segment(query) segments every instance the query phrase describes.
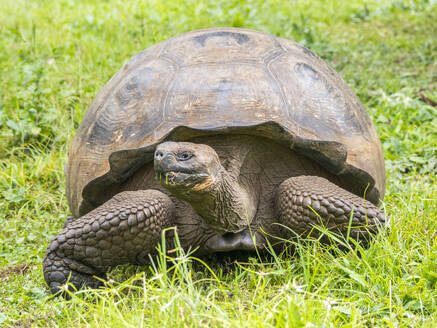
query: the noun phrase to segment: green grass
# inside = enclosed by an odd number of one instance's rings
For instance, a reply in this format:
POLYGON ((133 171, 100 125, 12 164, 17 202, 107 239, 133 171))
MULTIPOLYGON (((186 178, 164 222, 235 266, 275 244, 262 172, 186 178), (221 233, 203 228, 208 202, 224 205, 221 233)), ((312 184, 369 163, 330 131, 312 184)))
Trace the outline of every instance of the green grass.
POLYGON ((0 327, 102 326, 123 327, 171 326, 254 327, 437 327, 437 108, 425 102, 428 98, 437 102, 437 5, 436 1, 235 1, 105 1, 46 1, 0 0, 0 327), (313 241, 298 241, 293 251, 270 258, 229 259, 211 258, 206 265, 184 253, 172 254, 175 259, 166 263, 161 256, 154 267, 120 267, 110 274, 121 285, 113 284, 103 290, 81 293, 69 301, 51 298, 42 276, 41 263, 48 242, 60 229, 69 212, 65 196, 63 170, 69 143, 85 111, 100 88, 133 55, 155 43, 185 31, 213 26, 232 26, 253 28, 297 41, 315 51, 340 73, 361 99, 377 127, 383 146, 387 172, 387 194, 382 207, 392 219, 390 232, 378 236, 368 249, 328 247, 313 241))

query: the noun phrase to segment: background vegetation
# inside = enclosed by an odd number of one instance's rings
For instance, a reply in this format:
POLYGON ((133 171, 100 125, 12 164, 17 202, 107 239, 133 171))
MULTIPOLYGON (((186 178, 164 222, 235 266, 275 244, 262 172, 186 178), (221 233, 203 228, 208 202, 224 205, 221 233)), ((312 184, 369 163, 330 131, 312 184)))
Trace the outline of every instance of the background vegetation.
POLYGON ((0 326, 11 327, 93 326, 136 327, 156 326, 267 327, 437 327, 437 183, 437 1, 334 1, 308 1, 224 0, 207 2, 198 0, 130 1, 78 1, 68 0, 46 1, 0 0, 0 326), (111 274, 112 280, 124 283, 99 291, 88 292, 70 300, 51 299, 42 276, 41 265, 47 243, 60 229, 69 212, 64 193, 63 169, 69 143, 85 111, 100 88, 130 57, 153 44, 185 31, 213 26, 232 26, 252 28, 297 41, 315 51, 340 73, 361 99, 376 125, 383 144, 387 173, 387 193, 383 207, 392 220, 389 234, 381 234, 368 249, 330 249, 313 241, 300 241, 296 246, 296 254, 285 254, 269 259, 250 258, 237 262, 227 259, 210 259, 209 268, 184 254, 173 254, 178 258, 166 264, 162 259, 153 267, 120 267, 111 274))

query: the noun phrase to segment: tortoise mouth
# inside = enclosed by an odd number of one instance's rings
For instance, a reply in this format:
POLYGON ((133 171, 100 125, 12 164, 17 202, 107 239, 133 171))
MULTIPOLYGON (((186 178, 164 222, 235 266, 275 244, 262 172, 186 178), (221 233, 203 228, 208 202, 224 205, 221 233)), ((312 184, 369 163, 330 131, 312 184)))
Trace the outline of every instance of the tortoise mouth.
POLYGON ((182 185, 186 187, 194 187, 208 178, 208 175, 203 173, 194 173, 178 170, 165 171, 155 170, 155 176, 158 182, 165 186, 175 186, 182 185))

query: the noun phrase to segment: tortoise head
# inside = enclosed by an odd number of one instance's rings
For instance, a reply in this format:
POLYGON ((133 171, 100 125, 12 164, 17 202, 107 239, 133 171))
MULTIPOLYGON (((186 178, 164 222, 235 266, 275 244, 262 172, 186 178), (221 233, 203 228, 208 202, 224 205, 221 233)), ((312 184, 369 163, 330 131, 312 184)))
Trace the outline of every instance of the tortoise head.
POLYGON ((207 145, 184 142, 165 142, 157 146, 154 157, 154 166, 156 177, 160 183, 164 187, 174 194, 182 198, 192 197, 193 194, 207 192, 214 185, 218 178, 222 169, 219 158, 214 149, 207 145))
POLYGON ((239 184, 236 178, 232 177, 221 164, 219 157, 214 149, 207 145, 184 142, 165 142, 157 146, 154 157, 154 167, 157 178, 161 185, 175 196, 188 202, 205 221, 213 229, 220 234, 240 232, 245 229, 254 217, 257 207, 255 199, 243 188, 239 184))

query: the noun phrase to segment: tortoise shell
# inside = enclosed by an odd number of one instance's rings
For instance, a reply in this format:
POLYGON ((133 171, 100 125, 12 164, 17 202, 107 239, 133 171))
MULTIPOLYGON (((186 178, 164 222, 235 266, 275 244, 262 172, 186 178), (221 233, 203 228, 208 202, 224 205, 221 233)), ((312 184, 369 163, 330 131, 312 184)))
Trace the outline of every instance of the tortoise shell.
POLYGON ((156 145, 166 140, 180 141, 203 135, 229 133, 261 136, 285 145, 316 161, 330 171, 349 183, 349 190, 361 196, 366 192, 366 198, 375 203, 382 199, 385 191, 385 174, 382 150, 376 130, 361 103, 337 73, 315 54, 299 44, 261 32, 236 28, 213 28, 186 33, 157 44, 135 56, 117 72, 99 93, 88 110, 72 143, 66 168, 67 196, 73 215, 81 216, 113 196, 111 187, 124 181, 140 167, 153 160, 153 153, 156 145))

